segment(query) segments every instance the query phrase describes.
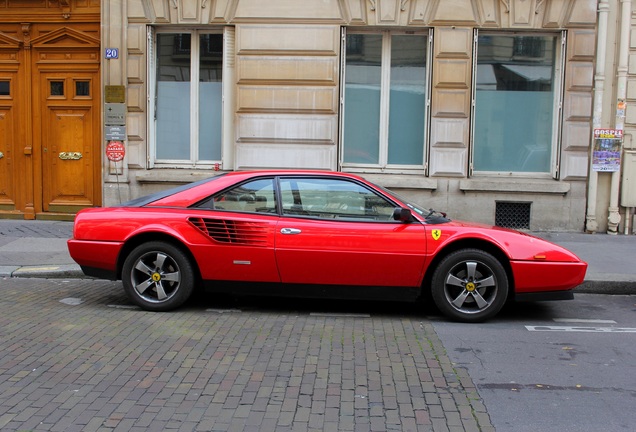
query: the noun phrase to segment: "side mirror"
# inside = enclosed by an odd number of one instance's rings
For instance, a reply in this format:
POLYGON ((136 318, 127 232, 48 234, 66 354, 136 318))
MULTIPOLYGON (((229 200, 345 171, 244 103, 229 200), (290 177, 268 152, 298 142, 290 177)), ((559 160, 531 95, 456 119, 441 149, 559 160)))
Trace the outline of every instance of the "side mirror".
POLYGON ((410 209, 402 207, 396 207, 394 210, 393 215, 393 219, 397 221, 406 222, 411 222, 413 221, 413 217, 410 209))

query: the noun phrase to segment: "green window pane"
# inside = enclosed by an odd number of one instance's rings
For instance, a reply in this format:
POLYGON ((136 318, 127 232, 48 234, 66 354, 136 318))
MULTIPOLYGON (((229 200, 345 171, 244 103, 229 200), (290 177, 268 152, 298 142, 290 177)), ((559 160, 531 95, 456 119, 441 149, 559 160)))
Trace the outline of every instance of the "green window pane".
POLYGON ((360 163, 375 164, 379 163, 379 130, 380 106, 382 35, 353 34, 347 36, 347 47, 345 71, 346 80, 345 85, 344 130, 344 153, 343 160, 347 163, 360 163))
POLYGON ((550 172, 554 106, 554 69, 556 57, 557 36, 481 35, 478 41, 474 147, 474 170, 479 171, 508 172, 550 172))
POLYGON ((203 34, 199 36, 200 46, 199 77, 199 160, 221 160, 222 125, 222 84, 223 34, 203 34))
POLYGON ((157 34, 157 66, 156 75, 157 79, 156 112, 156 158, 167 160, 190 160, 190 115, 191 35, 184 32, 184 34, 157 34))
POLYGON ((388 164, 423 164, 425 122, 426 96, 426 71, 427 37, 422 35, 394 35, 391 39, 391 62, 388 160, 388 164))

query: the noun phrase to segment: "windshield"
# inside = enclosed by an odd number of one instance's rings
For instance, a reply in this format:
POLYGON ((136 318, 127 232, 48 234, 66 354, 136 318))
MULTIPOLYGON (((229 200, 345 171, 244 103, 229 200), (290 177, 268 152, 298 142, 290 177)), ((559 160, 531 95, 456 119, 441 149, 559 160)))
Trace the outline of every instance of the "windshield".
POLYGON ((409 208, 414 212, 426 219, 430 221, 431 218, 441 219, 437 222, 444 222, 448 220, 445 213, 437 211, 433 209, 426 209, 421 206, 402 196, 382 186, 378 186, 385 192, 401 201, 409 208))
POLYGON ((397 198, 399 200, 408 206, 412 210, 421 216, 426 217, 435 211, 431 210, 428 210, 414 203, 410 200, 382 186, 376 185, 378 187, 390 196, 397 198))

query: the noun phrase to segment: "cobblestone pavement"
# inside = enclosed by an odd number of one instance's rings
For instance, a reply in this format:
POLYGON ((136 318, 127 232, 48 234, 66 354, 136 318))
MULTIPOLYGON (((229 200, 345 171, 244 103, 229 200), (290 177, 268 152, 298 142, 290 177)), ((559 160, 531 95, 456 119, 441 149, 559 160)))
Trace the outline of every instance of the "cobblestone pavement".
POLYGON ((223 299, 201 296, 173 314, 144 312, 130 305, 119 283, 93 280, 0 279, 0 431, 34 430, 59 431, 311 431, 474 431, 493 430, 489 417, 466 370, 452 366, 430 322, 412 309, 386 310, 386 306, 369 306, 348 303, 346 313, 326 307, 328 313, 315 311, 316 302, 223 299))

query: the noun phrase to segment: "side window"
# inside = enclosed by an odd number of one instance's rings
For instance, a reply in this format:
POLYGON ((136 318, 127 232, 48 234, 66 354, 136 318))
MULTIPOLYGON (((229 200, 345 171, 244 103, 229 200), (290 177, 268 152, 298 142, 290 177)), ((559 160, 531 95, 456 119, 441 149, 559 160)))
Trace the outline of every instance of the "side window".
POLYGON ((393 221, 392 217, 395 205, 367 188, 356 183, 344 180, 312 178, 290 178, 281 180, 281 198, 283 214, 289 216, 303 216, 327 219, 333 219, 355 221, 393 221))
POLYGON ((259 213, 276 213, 276 204, 273 179, 260 179, 245 183, 212 197, 205 205, 206 208, 212 208, 216 210, 223 210, 240 212, 259 213))

